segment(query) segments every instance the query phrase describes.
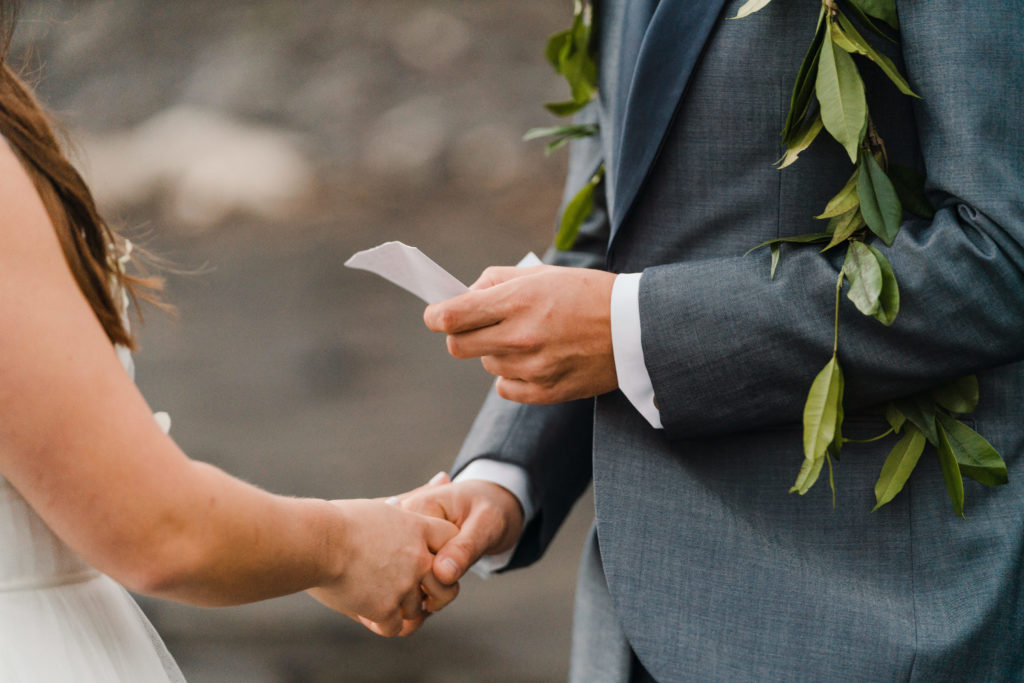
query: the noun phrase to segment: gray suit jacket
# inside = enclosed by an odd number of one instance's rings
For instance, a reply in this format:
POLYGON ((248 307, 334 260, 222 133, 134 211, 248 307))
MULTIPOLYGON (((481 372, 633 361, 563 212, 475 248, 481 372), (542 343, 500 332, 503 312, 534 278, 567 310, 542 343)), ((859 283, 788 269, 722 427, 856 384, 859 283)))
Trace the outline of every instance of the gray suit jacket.
POLYGON ((586 114, 601 122, 601 136, 574 145, 566 196, 582 185, 602 159, 608 165, 602 204, 587 222, 574 252, 548 254, 551 262, 643 274, 640 296, 643 347, 665 430, 653 430, 619 392, 555 407, 520 406, 489 396, 460 454, 456 470, 479 456, 516 463, 528 470, 539 507, 512 562, 517 567, 536 561, 592 475, 595 490, 597 538, 614 613, 636 655, 658 680, 1019 680, 1024 678, 1024 297, 1024 23, 1018 2, 901 1, 902 43, 889 51, 923 99, 902 97, 874 65, 862 64, 871 110, 893 160, 926 170, 930 197, 939 210, 931 221, 908 218, 888 255, 899 278, 903 309, 891 329, 861 315, 842 298, 839 358, 847 374, 847 437, 864 437, 886 429, 878 405, 963 375, 978 373, 983 400, 970 419, 1008 461, 1011 484, 991 489, 966 480, 966 523, 953 513, 935 456, 928 450, 902 494, 873 514, 873 486, 891 442, 847 446, 836 470, 837 509, 823 480, 803 498, 787 493, 802 460, 800 417, 809 383, 831 354, 834 285, 841 263, 814 248, 784 248, 776 279, 769 281, 767 252, 743 256, 752 245, 780 236, 820 231, 823 224, 813 219, 852 171, 843 149, 824 135, 789 169, 775 169, 792 83, 814 28, 819 4, 779 0, 744 20, 727 20, 742 2, 660 0, 648 26, 622 25, 624 0, 600 3, 600 99, 586 114))

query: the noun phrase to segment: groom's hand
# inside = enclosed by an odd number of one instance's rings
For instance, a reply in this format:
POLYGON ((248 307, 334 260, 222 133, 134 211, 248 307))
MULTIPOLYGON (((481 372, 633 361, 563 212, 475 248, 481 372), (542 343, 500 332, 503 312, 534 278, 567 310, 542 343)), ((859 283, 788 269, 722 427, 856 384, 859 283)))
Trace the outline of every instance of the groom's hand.
POLYGON ((404 509, 448 520, 460 528, 459 532, 436 552, 433 567, 433 574, 443 585, 454 585, 481 556, 504 552, 515 546, 522 532, 524 522, 522 509, 517 498, 506 489, 495 483, 479 480, 466 480, 453 483, 421 488, 398 497, 395 502, 404 509))
POLYGON ((611 340, 610 303, 614 274, 593 269, 539 266, 530 268, 489 267, 465 294, 428 306, 424 315, 425 324, 433 331, 446 333, 449 353, 456 358, 480 357, 485 370, 499 377, 496 386, 498 394, 504 398, 523 403, 546 404, 596 396, 618 387, 611 340))

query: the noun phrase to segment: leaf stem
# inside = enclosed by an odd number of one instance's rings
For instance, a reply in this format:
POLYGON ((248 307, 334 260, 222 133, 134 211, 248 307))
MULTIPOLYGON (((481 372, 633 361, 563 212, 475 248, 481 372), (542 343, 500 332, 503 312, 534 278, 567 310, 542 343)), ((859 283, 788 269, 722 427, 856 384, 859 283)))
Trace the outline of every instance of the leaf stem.
POLYGON ((839 312, 840 294, 845 274, 845 268, 841 268, 837 280, 835 294, 834 334, 833 355, 834 357, 836 355, 838 347, 838 326, 839 312))
POLYGON ((854 443, 863 444, 875 442, 880 440, 895 432, 895 431, 891 426, 888 430, 874 437, 863 439, 852 439, 844 438, 843 443, 854 443))

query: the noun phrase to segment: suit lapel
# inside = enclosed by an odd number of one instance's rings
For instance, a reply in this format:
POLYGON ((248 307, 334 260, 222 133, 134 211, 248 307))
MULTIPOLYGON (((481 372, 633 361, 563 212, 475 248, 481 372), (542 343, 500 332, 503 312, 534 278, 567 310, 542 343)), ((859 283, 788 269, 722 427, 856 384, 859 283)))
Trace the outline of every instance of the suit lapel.
POLYGON ((611 240, 615 237, 654 161, 705 43, 726 0, 660 0, 640 45, 635 69, 627 90, 624 83, 619 88, 627 92, 622 124, 614 141, 613 188, 614 195, 611 205, 611 240))

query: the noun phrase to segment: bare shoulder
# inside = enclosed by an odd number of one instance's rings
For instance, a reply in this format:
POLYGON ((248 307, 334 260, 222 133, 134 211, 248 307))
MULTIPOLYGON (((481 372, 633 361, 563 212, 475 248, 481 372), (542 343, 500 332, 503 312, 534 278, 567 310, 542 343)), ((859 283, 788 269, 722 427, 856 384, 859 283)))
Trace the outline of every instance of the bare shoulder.
POLYGON ((24 266, 31 265, 24 262, 26 258, 32 259, 43 257, 55 247, 62 257, 52 224, 34 184, 20 160, 6 140, 0 137, 0 244, 0 262, 11 262, 12 266, 20 263, 24 266))
POLYGON ((0 142, 0 378, 0 470, 10 466, 5 461, 19 449, 33 451, 44 441, 65 436, 64 427, 77 428, 74 412, 65 420, 53 422, 50 412, 97 390, 99 377, 124 374, 98 319, 79 288, 66 261, 52 223, 33 182, 17 156, 6 143, 0 142))

